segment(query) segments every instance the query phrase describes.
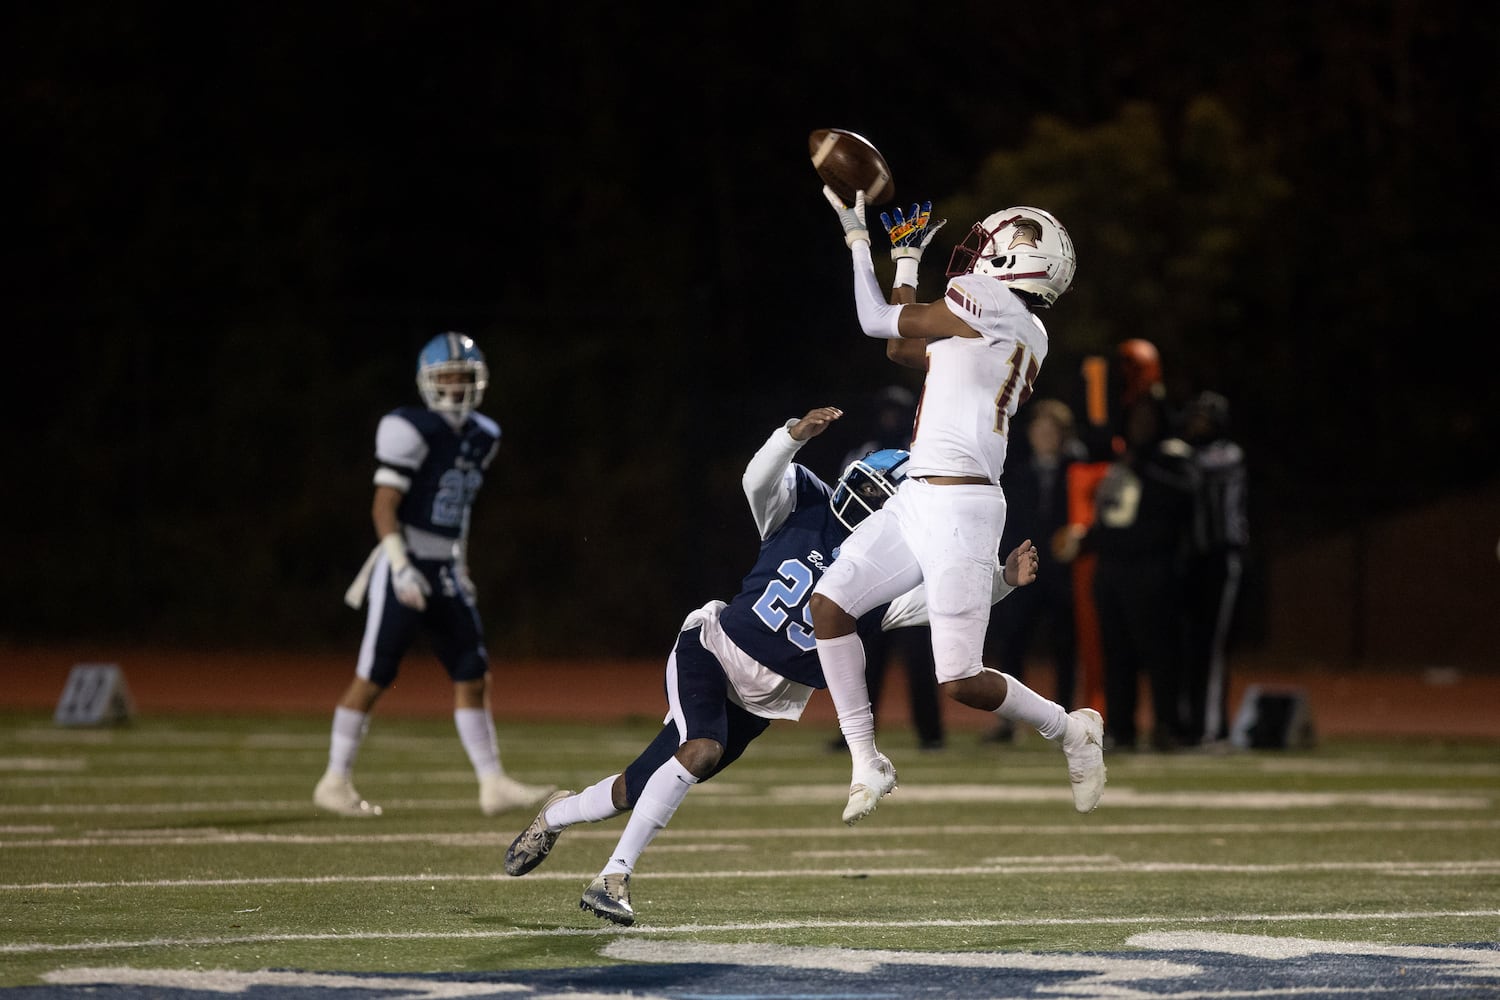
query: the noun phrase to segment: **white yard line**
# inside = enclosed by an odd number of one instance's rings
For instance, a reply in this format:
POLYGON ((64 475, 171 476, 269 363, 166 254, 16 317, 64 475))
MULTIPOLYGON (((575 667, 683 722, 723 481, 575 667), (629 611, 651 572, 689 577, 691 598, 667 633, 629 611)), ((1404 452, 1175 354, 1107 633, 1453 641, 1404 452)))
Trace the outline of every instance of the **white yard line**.
MULTIPOLYGON (((1034 825, 1028 824, 891 826, 853 831, 836 824, 808 827, 694 829, 686 825, 662 831, 652 851, 658 851, 675 840, 712 841, 714 850, 726 849, 725 841, 828 838, 858 844, 876 835, 882 840, 906 836, 980 836, 989 837, 1074 835, 1079 836, 1228 836, 1303 835, 1382 832, 1486 832, 1500 830, 1500 820, 1375 820, 1369 821, 1118 824, 1089 822, 1085 825, 1034 825)), ((75 847, 90 848, 153 846, 157 845, 202 846, 274 844, 332 845, 366 844, 371 846, 418 843, 445 846, 504 846, 512 840, 513 832, 398 833, 352 832, 304 834, 222 830, 211 828, 106 831, 58 837, 54 825, 0 826, 0 835, 37 834, 37 839, 0 840, 0 849, 75 847)), ((618 840, 620 823, 572 827, 567 834, 569 840, 618 840)), ((350 824, 331 818, 329 822, 348 830, 350 824)), ((350 821, 367 830, 373 823, 350 821)))
MULTIPOLYGON (((1363 873, 1391 876, 1463 879, 1500 874, 1500 859, 1473 861, 1330 862, 1270 864, 1211 864, 1180 862, 1124 862, 1112 856, 1102 855, 1083 863, 1074 856, 1063 862, 1046 859, 988 859, 990 863, 964 866, 756 869, 685 872, 650 872, 651 880, 689 881, 735 879, 884 878, 905 877, 932 878, 1050 874, 1136 874, 1203 873, 1212 874, 1363 873)), ((290 876, 208 879, 90 880, 0 884, 0 892, 26 892, 89 889, 149 889, 247 886, 483 882, 515 886, 522 880, 499 873, 430 873, 421 874, 290 876)), ((576 881, 586 884, 598 871, 536 871, 525 877, 527 882, 576 881)))
MULTIPOLYGON (((1493 807, 1492 796, 1457 792, 1404 790, 1329 792, 1306 792, 1294 790, 1141 792, 1127 786, 1108 786, 1104 805, 1110 808, 1213 810, 1233 809, 1266 810, 1349 808, 1476 811, 1493 807)), ((109 814, 130 815, 216 811, 283 812, 294 811, 313 812, 309 799, 194 801, 140 803, 0 804, 0 816, 109 814)), ((1057 782, 1045 787, 994 785, 935 785, 898 788, 893 794, 892 805, 903 803, 1026 803, 1071 800, 1067 786, 1057 782)), ((845 785, 787 785, 734 796, 736 806, 839 805, 848 793, 845 785)), ((393 810, 472 809, 473 799, 392 799, 372 795, 389 813, 393 810)))
POLYGON ((1500 909, 1465 910, 1397 911, 1368 913, 1316 912, 1253 914, 1218 914, 1202 916, 1162 915, 1085 918, 1026 918, 959 920, 816 920, 718 924, 636 925, 627 929, 611 925, 589 928, 516 929, 444 932, 337 932, 298 934, 241 935, 213 937, 82 941, 65 943, 19 942, 0 944, 0 954, 27 954, 186 947, 202 947, 275 942, 413 940, 507 940, 567 937, 602 937, 622 934, 664 936, 681 934, 696 938, 709 933, 775 932, 792 930, 937 928, 946 929, 1089 926, 1188 926, 1212 924, 1274 924, 1279 926, 1299 922, 1343 922, 1489 918, 1500 917, 1500 909))

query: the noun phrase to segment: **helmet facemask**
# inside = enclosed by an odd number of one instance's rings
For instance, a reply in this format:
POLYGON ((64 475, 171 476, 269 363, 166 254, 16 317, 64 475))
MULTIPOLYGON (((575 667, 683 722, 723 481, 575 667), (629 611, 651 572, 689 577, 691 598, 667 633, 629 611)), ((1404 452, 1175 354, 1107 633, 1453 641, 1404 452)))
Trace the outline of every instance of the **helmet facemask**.
POLYGON ((1054 216, 1038 208, 1016 207, 992 214, 976 224, 952 253, 947 273, 951 277, 972 273, 994 277, 1014 290, 1027 295, 1040 308, 1050 307, 1070 286, 1074 274, 1076 259, 1070 237, 1054 216))
POLYGON ((841 523, 852 531, 858 524, 885 504, 905 477, 905 469, 910 453, 901 449, 884 449, 865 456, 850 463, 841 476, 830 500, 830 506, 841 523))
POLYGON ((420 353, 416 381, 423 401, 429 409, 442 415, 455 426, 460 425, 482 402, 488 382, 488 369, 482 353, 469 338, 461 334, 449 333, 433 338, 420 353))

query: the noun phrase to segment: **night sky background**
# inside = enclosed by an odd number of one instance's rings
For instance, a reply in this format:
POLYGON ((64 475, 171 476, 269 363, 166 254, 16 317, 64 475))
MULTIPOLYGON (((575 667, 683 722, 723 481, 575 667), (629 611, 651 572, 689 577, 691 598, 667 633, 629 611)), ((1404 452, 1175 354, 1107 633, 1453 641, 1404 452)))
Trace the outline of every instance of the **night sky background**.
MULTIPOLYGON (((920 385, 857 330, 842 234, 807 160, 807 133, 831 125, 867 135, 891 161, 899 205, 930 198, 948 223, 923 265, 923 298, 941 293, 949 250, 978 218, 1012 204, 1046 206, 1070 229, 1080 260, 1074 287, 1045 318, 1053 341, 1037 394, 1070 396, 1081 359, 1137 336, 1157 343, 1174 400, 1206 387, 1225 392, 1251 463, 1256 566, 1350 526, 1496 486, 1500 411, 1494 325, 1500 13, 1482 2, 931 4, 724 2, 663 17, 620 4, 369 3, 351 5, 28 4, 0 14, 7 190, 5 511, 7 568, 0 583, 0 642, 77 640, 353 650, 363 619, 340 600, 373 541, 368 513, 375 423, 389 408, 415 400, 415 352, 437 331, 464 330, 487 352, 493 379, 484 407, 505 429, 501 453, 478 504, 472 562, 495 655, 664 655, 683 615, 712 597, 731 597, 758 544, 738 483, 745 461, 774 426, 819 404, 843 405, 850 416, 801 454, 825 478, 866 431, 871 394, 884 384, 920 385)), ((1245 641, 1276 596, 1260 572, 1247 594, 1245 641)), ((1500 533, 1500 511, 1475 531, 1487 551, 1500 533)))

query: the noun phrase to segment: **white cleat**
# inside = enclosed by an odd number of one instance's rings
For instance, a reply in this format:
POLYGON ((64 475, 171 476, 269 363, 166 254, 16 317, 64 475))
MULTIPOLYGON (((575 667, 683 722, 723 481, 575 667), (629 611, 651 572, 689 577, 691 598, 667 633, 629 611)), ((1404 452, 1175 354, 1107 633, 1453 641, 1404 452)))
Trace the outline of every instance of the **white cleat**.
POLYGON ((630 875, 625 873, 610 873, 597 876, 585 890, 579 903, 580 909, 622 926, 631 926, 634 922, 635 916, 631 902, 629 890, 630 875))
POLYGON ((554 846, 562 830, 553 831, 548 828, 546 814, 551 805, 574 794, 568 790, 559 790, 551 793, 542 805, 532 823, 515 838, 505 852, 503 866, 507 876, 521 876, 527 874, 543 862, 554 846))
POLYGON ((851 826, 875 811, 880 800, 897 786, 897 773, 892 763, 884 754, 877 754, 873 764, 855 764, 848 801, 843 814, 844 823, 851 826))
POLYGON ((534 806, 555 790, 555 785, 540 786, 525 784, 501 773, 483 776, 480 785, 479 802, 482 813, 487 816, 493 816, 512 809, 534 806))
POLYGON ((332 773, 325 773, 316 786, 313 799, 315 805, 324 810, 345 816, 361 818, 370 818, 379 816, 383 813, 381 807, 371 804, 362 798, 353 786, 349 777, 332 773))
POLYGON ((1069 713, 1066 732, 1062 741, 1076 809, 1080 813, 1089 813, 1097 806, 1106 783, 1106 769, 1103 759, 1103 728, 1101 715, 1093 709, 1085 708, 1069 713))

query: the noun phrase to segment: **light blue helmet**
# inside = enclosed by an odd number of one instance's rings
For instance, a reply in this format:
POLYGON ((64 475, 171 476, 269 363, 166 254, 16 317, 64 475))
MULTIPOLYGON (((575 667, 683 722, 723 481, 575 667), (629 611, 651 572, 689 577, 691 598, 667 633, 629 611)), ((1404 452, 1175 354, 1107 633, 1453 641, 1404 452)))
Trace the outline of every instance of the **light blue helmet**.
POLYGON ((909 452, 902 449, 883 449, 871 453, 850 463, 841 476, 830 500, 830 505, 836 517, 850 530, 883 505, 895 492, 901 481, 905 479, 909 452))
POLYGON ((428 408, 460 423, 481 404, 488 381, 488 369, 483 354, 468 336, 455 332, 445 332, 431 339, 422 349, 418 357, 416 380, 422 399, 428 408))

